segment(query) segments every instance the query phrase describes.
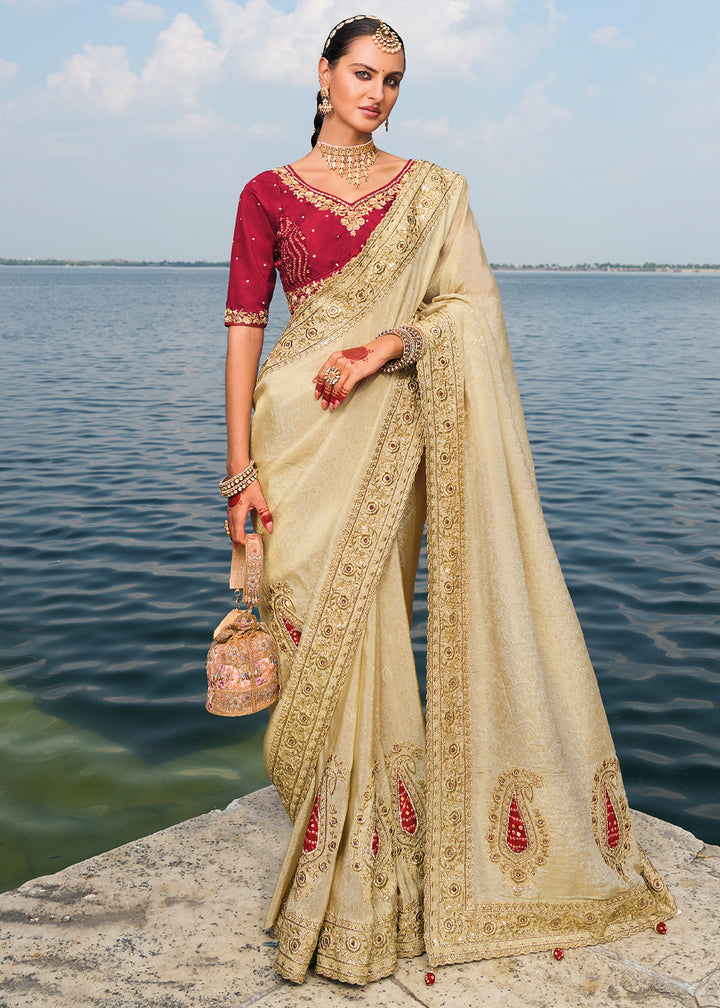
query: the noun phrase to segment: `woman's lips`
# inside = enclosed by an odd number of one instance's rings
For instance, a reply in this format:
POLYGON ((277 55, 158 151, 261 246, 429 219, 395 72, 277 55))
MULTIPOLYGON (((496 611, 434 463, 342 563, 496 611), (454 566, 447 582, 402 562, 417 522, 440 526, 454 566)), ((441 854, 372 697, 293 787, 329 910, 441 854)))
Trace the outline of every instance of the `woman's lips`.
POLYGON ((374 118, 378 117, 380 115, 380 111, 378 108, 368 107, 361 107, 360 111, 361 111, 365 114, 374 118))

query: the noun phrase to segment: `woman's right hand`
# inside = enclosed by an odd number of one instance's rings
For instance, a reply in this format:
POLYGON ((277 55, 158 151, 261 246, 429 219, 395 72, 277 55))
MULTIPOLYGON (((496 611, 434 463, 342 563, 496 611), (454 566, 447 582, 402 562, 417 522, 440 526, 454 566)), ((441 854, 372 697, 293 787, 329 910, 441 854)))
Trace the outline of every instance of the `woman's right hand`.
POLYGON ((227 508, 230 537, 234 545, 245 545, 245 525, 248 514, 252 511, 256 511, 267 532, 272 534, 273 526, 273 520, 261 487, 257 478, 244 490, 229 499, 227 508))

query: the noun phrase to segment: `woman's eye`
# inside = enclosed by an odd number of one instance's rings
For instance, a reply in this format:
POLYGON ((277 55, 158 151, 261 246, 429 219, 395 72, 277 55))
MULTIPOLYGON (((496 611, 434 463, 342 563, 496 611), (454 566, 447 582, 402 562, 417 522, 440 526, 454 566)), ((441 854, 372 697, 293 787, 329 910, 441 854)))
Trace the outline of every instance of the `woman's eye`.
POLYGON ((387 78, 385 82, 386 86, 397 88, 399 85, 399 81, 395 78, 387 78))
POLYGON ((364 71, 360 70, 362 71, 357 71, 356 74, 359 78, 364 80, 369 79, 370 75, 367 71, 364 71))

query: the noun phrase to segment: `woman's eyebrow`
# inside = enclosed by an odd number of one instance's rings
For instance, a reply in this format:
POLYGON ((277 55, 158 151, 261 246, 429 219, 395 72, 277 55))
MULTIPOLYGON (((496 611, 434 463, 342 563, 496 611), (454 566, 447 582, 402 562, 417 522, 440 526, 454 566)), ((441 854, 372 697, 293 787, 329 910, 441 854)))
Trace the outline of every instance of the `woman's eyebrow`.
MULTIPOLYGON (((378 73, 378 70, 366 64, 358 63, 350 64, 351 68, 356 67, 362 68, 367 70, 372 73, 378 73)), ((394 70, 387 73, 386 76, 395 75, 399 76, 403 76, 404 71, 400 70, 394 70)))

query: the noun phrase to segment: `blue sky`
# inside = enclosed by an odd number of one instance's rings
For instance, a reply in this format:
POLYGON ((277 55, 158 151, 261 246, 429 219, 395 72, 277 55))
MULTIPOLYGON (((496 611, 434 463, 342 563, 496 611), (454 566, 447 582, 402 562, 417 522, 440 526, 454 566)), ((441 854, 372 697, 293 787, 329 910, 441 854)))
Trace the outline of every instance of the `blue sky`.
MULTIPOLYGON (((466 175, 489 257, 495 262, 720 261, 720 3, 716 0, 631 0, 599 3, 576 0, 387 0, 371 10, 389 21, 405 39, 409 69, 388 132, 379 143, 396 154, 431 159, 466 175)), ((0 146, 4 171, 0 195, 0 257, 227 259, 237 196, 245 181, 260 170, 297 159, 307 151, 313 118, 317 60, 329 27, 359 9, 333 0, 188 0, 178 3, 125 0, 0 0, 0 146)))

